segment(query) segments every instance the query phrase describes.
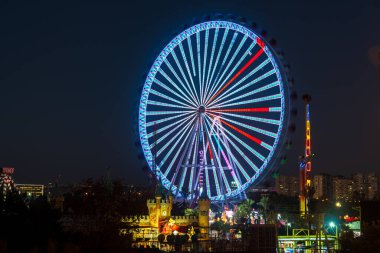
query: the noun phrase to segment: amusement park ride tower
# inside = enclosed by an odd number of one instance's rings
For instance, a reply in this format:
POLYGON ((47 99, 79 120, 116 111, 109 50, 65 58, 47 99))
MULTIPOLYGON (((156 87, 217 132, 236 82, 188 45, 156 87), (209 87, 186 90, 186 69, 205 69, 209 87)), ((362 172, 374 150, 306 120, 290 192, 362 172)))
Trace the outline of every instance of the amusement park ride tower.
POLYGON ((304 218, 308 213, 308 205, 311 186, 311 176, 310 178, 311 170, 311 162, 313 155, 311 152, 311 136, 310 113, 310 106, 311 96, 306 94, 307 95, 303 95, 303 100, 305 103, 305 118, 306 122, 305 135, 305 155, 300 157, 300 215, 304 218))

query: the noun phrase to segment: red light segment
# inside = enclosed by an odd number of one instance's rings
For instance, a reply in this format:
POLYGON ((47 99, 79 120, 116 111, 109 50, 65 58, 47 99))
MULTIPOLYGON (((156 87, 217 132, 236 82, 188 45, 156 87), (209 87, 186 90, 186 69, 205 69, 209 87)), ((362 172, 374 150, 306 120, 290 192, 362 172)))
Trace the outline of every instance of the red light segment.
POLYGON ((209 103, 210 103, 224 90, 240 75, 258 58, 264 51, 262 48, 244 65, 225 85, 210 99, 209 103))
POLYGON ((238 132, 244 136, 248 138, 258 144, 261 145, 262 141, 251 135, 236 127, 225 121, 221 119, 220 120, 220 121, 234 130, 238 132))
POLYGON ((265 46, 264 42, 258 37, 257 37, 256 41, 259 46, 263 49, 265 46))
POLYGON ((269 112, 269 107, 265 107, 267 108, 242 108, 226 109, 218 109, 212 110, 210 111, 217 112, 269 112))

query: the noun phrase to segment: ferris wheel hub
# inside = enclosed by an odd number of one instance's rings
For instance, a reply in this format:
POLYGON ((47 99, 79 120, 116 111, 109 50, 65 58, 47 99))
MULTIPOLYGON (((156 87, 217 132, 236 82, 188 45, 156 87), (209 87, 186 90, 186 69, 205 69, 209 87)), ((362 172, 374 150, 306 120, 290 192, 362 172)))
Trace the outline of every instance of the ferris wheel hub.
POLYGON ((198 113, 205 113, 206 109, 204 106, 199 106, 198 109, 198 113))

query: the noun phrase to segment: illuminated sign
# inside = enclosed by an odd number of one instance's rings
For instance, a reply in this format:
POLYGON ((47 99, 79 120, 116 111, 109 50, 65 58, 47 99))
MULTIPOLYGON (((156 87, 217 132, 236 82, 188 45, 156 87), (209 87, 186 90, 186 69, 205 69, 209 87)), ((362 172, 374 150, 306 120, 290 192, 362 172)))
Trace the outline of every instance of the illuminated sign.
POLYGON ((14 172, 14 168, 8 167, 3 167, 2 169, 2 173, 9 174, 13 174, 14 172))

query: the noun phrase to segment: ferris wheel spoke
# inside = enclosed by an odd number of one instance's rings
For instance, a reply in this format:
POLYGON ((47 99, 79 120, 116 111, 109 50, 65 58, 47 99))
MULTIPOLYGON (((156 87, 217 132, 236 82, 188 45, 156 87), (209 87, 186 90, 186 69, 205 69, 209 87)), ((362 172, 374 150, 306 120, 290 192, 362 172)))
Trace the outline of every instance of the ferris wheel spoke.
MULTIPOLYGON (((230 147, 223 143, 225 146, 227 151, 233 160, 234 162, 238 167, 241 173, 243 174, 247 181, 250 179, 249 175, 247 173, 244 169, 243 167, 235 156, 231 151, 230 147)), ((219 126, 222 131, 223 134, 226 138, 228 142, 230 142, 233 147, 236 147, 236 144, 231 141, 228 136, 224 134, 223 128, 220 126, 219 126)), ((256 165, 254 165, 255 167, 253 168, 257 168, 256 165)), ((210 122, 210 119, 209 120, 210 122)))
MULTIPOLYGON (((206 87, 206 91, 205 93, 207 94, 210 87, 210 85, 214 76, 216 68, 218 65, 221 53, 223 50, 225 44, 226 38, 229 30, 227 27, 225 30, 221 44, 219 48, 217 58, 216 58, 212 73, 209 82, 208 82, 206 87)), ((204 103, 207 101, 203 101, 204 103)))
POLYGON ((227 122, 224 120, 220 119, 221 123, 222 123, 232 129, 249 139, 254 142, 260 145, 262 142, 263 141, 251 135, 227 122))
MULTIPOLYGON (((223 99, 225 99, 236 93, 249 87, 270 76, 275 73, 275 70, 273 69, 271 70, 257 78, 241 87, 237 89, 232 91, 230 90, 224 94, 226 95, 224 96, 218 100, 219 103, 215 100, 213 102, 215 101, 215 105, 219 105, 227 103, 230 100, 222 102, 219 102, 220 101, 223 99)), ((236 100, 235 98, 241 99, 240 98, 242 97, 240 96, 236 97, 232 100, 236 100)), ((271 85, 276 85, 276 82, 272 82, 274 83, 268 84, 271 85)), ((267 89, 267 87, 266 88, 265 86, 260 88, 264 88, 264 87, 267 89)), ((212 104, 211 102, 210 106, 212 104)), ((271 88, 270 86, 269 88, 271 88)))
POLYGON ((242 61, 249 53, 251 49, 251 47, 241 60, 236 64, 234 68, 221 84, 225 83, 223 86, 219 89, 216 89, 215 91, 216 93, 210 98, 209 102, 211 102, 217 97, 234 81, 254 62, 261 56, 264 51, 261 49, 237 72, 236 73, 226 84, 227 79, 233 74, 231 73, 235 73, 237 67, 240 66, 240 65, 242 61))
POLYGON ((226 121, 221 119, 221 122, 237 132, 251 140, 259 145, 260 145, 271 151, 272 149, 272 147, 270 145, 263 141, 251 135, 227 122, 226 121))
MULTIPOLYGON (((215 50, 217 40, 219 31, 219 29, 218 27, 215 31, 212 47, 212 49, 210 59, 210 63, 208 69, 206 81, 205 86, 205 94, 208 88, 209 81, 211 69, 213 61, 215 50)), ((203 98, 202 103, 203 105, 205 102, 203 98)))
MULTIPOLYGON (((181 126, 186 123, 186 122, 186 121, 179 124, 171 130, 151 144, 150 147, 153 148, 154 146, 159 144, 169 136, 176 130, 181 126)), ((157 156, 159 156, 163 150, 168 146, 166 145, 160 149, 157 154, 157 156)), ((191 119, 190 122, 189 121, 188 125, 191 124, 191 119)), ((171 142, 173 139, 175 138, 171 139, 171 142)), ((181 131, 182 130, 178 131, 181 132, 181 131)))
MULTIPOLYGON (((223 181, 226 188, 227 193, 231 192, 231 189, 228 180, 226 176, 222 165, 219 157, 217 156, 215 156, 217 162, 218 168, 217 167, 217 172, 220 176, 222 178, 219 178, 219 182, 221 182, 223 181)), ((212 141, 210 142, 212 149, 216 153, 217 150, 216 149, 212 141)))
MULTIPOLYGON (((226 176, 221 162, 219 157, 218 156, 214 156, 216 159, 218 166, 218 171, 217 171, 221 176, 222 178, 227 191, 227 193, 231 192, 231 189, 226 176)), ((215 155, 216 154, 218 153, 216 147, 215 147, 213 142, 211 140, 210 142, 211 148, 215 155)), ((210 140, 212 139, 211 134, 211 129, 209 129, 209 131, 207 133, 210 140)), ((218 145, 219 145, 217 139, 215 140, 218 145)), ((219 181, 221 181, 220 179, 219 181)))
POLYGON ((157 152, 156 156, 158 156, 169 146, 171 142, 175 140, 175 138, 187 129, 191 124, 192 122, 190 117, 190 121, 189 122, 185 121, 179 124, 171 130, 157 140, 156 141, 156 142, 151 144, 151 148, 155 147, 154 146, 159 144, 169 136, 176 130, 181 127, 181 126, 187 122, 187 123, 183 129, 178 131, 176 135, 172 138, 157 152))
MULTIPOLYGON (((186 84, 186 87, 182 82, 182 80, 180 83, 189 90, 194 100, 198 102, 199 101, 197 95, 198 94, 194 94, 183 70, 182 66, 179 61, 174 50, 173 50, 171 54, 176 63, 176 65, 180 71, 182 77, 186 84)), ((179 81, 182 79, 178 78, 179 81)))
POLYGON ((239 143, 249 151, 262 161, 266 160, 264 159, 266 158, 257 151, 247 144, 242 140, 235 135, 227 129, 224 129, 224 130, 228 135, 226 135, 227 139, 229 139, 231 143, 233 143, 232 139, 227 136, 229 135, 239 143))
MULTIPOLYGON (((228 109, 225 109, 221 110, 209 110, 210 113, 217 112, 218 114, 225 115, 242 119, 253 121, 266 123, 278 126, 279 124, 280 126, 280 121, 278 120, 265 118, 248 116, 238 114, 234 113, 227 113, 225 112, 229 110, 228 109)), ((281 107, 269 107, 269 112, 279 112, 281 109, 281 107)), ((262 109, 260 108, 247 108, 250 109, 262 109)), ((245 109, 239 109, 242 110, 247 110, 245 109)), ((268 109, 266 108, 261 108, 264 109, 268 109)), ((236 111, 231 111, 234 112, 238 112, 236 111)), ((233 110, 235 109, 230 109, 233 110)))
POLYGON ((178 105, 167 103, 151 100, 148 100, 147 103, 147 104, 157 106, 168 107, 175 108, 179 108, 193 110, 195 109, 191 107, 178 105))
POLYGON ((198 132, 199 132, 198 136, 197 151, 197 157, 198 159, 196 160, 197 164, 199 167, 198 171, 195 176, 195 183, 193 188, 194 192, 198 187, 198 196, 200 193, 201 187, 205 186, 204 185, 203 182, 204 184, 204 166, 205 168, 204 162, 206 158, 205 157, 203 146, 204 145, 200 146, 199 145, 201 142, 203 145, 204 138, 203 140, 204 134, 201 134, 204 132, 203 125, 202 121, 203 123, 202 115, 199 119, 200 124, 199 125, 198 132), (201 163, 201 152, 203 152, 203 160, 201 165, 201 163))
POLYGON ((223 144, 225 147, 227 151, 228 158, 231 162, 232 167, 231 168, 231 173, 236 183, 237 183, 237 187, 240 188, 243 184, 240 175, 237 170, 236 167, 238 167, 238 168, 245 177, 247 183, 248 179, 247 178, 248 176, 243 168, 240 164, 235 157, 235 155, 233 154, 227 139, 223 130, 223 128, 221 128, 222 136, 223 140, 223 144))
MULTIPOLYGON (((185 163, 184 169, 183 169, 180 181, 180 184, 178 188, 179 191, 183 191, 182 190, 184 183, 185 177, 187 173, 187 170, 189 166, 189 161, 191 157, 191 147, 193 147, 195 142, 195 131, 193 131, 192 134, 192 136, 190 140, 191 141, 187 148, 186 152, 187 152, 185 159, 186 159, 184 165, 185 163)), ((179 163, 178 166, 181 166, 181 163, 179 163)))
MULTIPOLYGON (((221 85, 223 84, 223 82, 220 84, 220 83, 224 76, 227 72, 234 61, 236 57, 240 51, 244 44, 247 39, 247 35, 246 37, 245 35, 239 44, 238 47, 233 55, 229 61, 223 72, 216 82, 215 83, 215 84, 208 95, 206 99, 206 100, 210 102, 209 100, 210 98, 211 97, 211 101, 213 99, 215 95, 212 98, 211 96, 213 93, 213 92, 218 90, 220 85, 221 85)), ((247 50, 240 59, 235 65, 235 67, 231 70, 225 79, 225 80, 229 78, 235 70, 247 56, 252 48, 254 47, 255 43, 252 43, 247 50)))
POLYGON ((175 99, 168 96, 157 91, 153 89, 152 90, 151 88, 150 93, 165 99, 168 100, 169 100, 176 103, 180 105, 182 105, 181 109, 182 108, 196 109, 196 107, 189 105, 175 99))
POLYGON ((231 59, 230 63, 226 68, 221 77, 218 81, 216 85, 215 84, 214 89, 210 94, 209 98, 210 98, 209 102, 211 102, 219 95, 238 77, 260 56, 260 51, 253 56, 235 75, 231 78, 231 76, 242 63, 251 52, 252 48, 256 45, 253 42, 244 54, 235 65, 233 68, 224 79, 221 83, 222 78, 228 69, 230 65, 233 62, 234 58, 231 59), (230 79, 228 82, 226 81, 230 79))
POLYGON ((193 149, 192 164, 189 166, 190 170, 190 175, 189 179, 188 192, 189 192, 191 196, 193 193, 192 186, 193 188, 194 174, 195 174, 194 171, 196 168, 194 166, 196 162, 197 152, 197 143, 195 140, 193 149))
POLYGON ((191 101, 191 99, 189 99, 189 96, 193 99, 191 103, 195 105, 195 99, 192 95, 188 90, 187 88, 183 83, 179 77, 176 72, 172 67, 168 61, 164 61, 168 63, 167 64, 169 68, 172 73, 177 79, 180 84, 181 84, 184 89, 188 94, 185 94, 175 83, 162 69, 159 70, 160 74, 164 76, 169 82, 170 83, 179 90, 184 97, 188 100, 191 101))
MULTIPOLYGON (((252 162, 244 152, 229 138, 227 138, 228 142, 230 142, 231 145, 250 166, 253 170, 257 173, 259 170, 256 164, 252 162)), ((235 162, 237 163, 241 173, 242 173, 247 180, 248 182, 249 176, 246 171, 236 158, 235 156, 232 156, 235 162)), ((231 155, 232 153, 230 149, 231 155)))
MULTIPOLYGON (((238 35, 238 34, 239 33, 235 32, 227 50, 217 74, 213 83, 210 87, 211 92, 216 84, 216 80, 218 80, 222 70, 223 70, 224 65, 228 57, 235 42, 238 35)), ((207 100, 208 94, 206 97, 206 102, 207 100)))
MULTIPOLYGON (((178 138, 176 142, 171 146, 170 150, 166 153, 165 157, 161 160, 160 165, 161 168, 166 162, 169 157, 177 147, 177 150, 181 150, 185 144, 185 141, 189 136, 191 132, 185 130, 189 129, 190 125, 190 124, 185 127, 184 131, 178 132, 181 134, 178 138), (180 142, 185 135, 185 138, 179 146, 178 148, 177 146, 180 142)), ((165 178, 169 172, 171 168, 168 166, 163 174, 164 174, 165 178)), ((169 144, 173 141, 171 140, 175 140, 175 138, 174 137, 173 139, 171 139, 169 144)), ((164 145, 167 146, 164 148, 166 148, 170 145, 164 145)), ((176 152, 177 154, 180 152, 176 152)), ((172 161, 174 160, 176 159, 172 159, 172 161)))
POLYGON ((219 116, 221 120, 222 119, 232 123, 236 125, 238 125, 247 129, 249 129, 258 133, 268 136, 272 138, 276 138, 276 133, 259 128, 239 122, 236 121, 222 116, 219 116))
POLYGON ((256 107, 254 108, 240 108, 222 109, 210 109, 207 111, 216 112, 239 112, 243 113, 256 112, 270 112, 271 108, 275 108, 273 107, 256 107))
MULTIPOLYGON (((238 153, 250 166, 250 167, 254 169, 255 173, 259 172, 259 168, 257 167, 255 163, 253 163, 243 151, 229 138, 227 138, 228 142, 230 142, 231 145, 238 153)), ((241 165, 234 155, 234 159, 240 166, 237 167, 239 168, 241 173, 247 178, 249 178, 249 176, 246 171, 241 165)), ((232 154, 231 150, 229 150, 231 153, 232 154)))
POLYGON ((205 84, 206 70, 207 60, 208 48, 209 32, 209 30, 206 30, 205 38, 205 42, 203 64, 202 81, 203 93, 204 95, 205 90, 206 82, 205 84))
POLYGON ((265 91, 272 88, 276 87, 280 84, 279 83, 278 81, 271 83, 260 88, 254 90, 250 92, 242 94, 242 95, 235 97, 231 99, 218 104, 218 106, 222 106, 224 104, 229 103, 234 101, 239 100, 248 96, 251 96, 260 92, 265 91))
POLYGON ((198 69, 199 87, 199 92, 201 99, 203 96, 202 79, 202 73, 201 68, 202 70, 201 63, 200 45, 200 33, 197 33, 196 35, 197 49, 197 53, 198 69))
POLYGON ((207 167, 208 167, 207 156, 206 139, 204 133, 202 136, 203 151, 204 157, 204 163, 205 167, 204 171, 205 177, 206 186, 207 196, 211 197, 210 181, 209 176, 209 175, 207 167))
POLYGON ((146 127, 150 127, 156 124, 158 125, 159 124, 175 119, 182 117, 188 114, 192 113, 194 113, 189 111, 189 112, 179 115, 177 115, 169 117, 164 118, 159 120, 151 121, 147 123, 146 122, 146 127))
POLYGON ((281 94, 273 94, 275 95, 271 95, 263 97, 247 100, 233 103, 223 104, 224 107, 229 107, 233 106, 240 105, 248 104, 257 103, 261 102, 274 100, 281 99, 281 94))
MULTIPOLYGON (((214 137, 216 141, 218 147, 221 152, 222 156, 223 157, 226 164, 227 164, 227 168, 230 170, 234 180, 237 184, 240 184, 240 182, 236 176, 236 175, 234 172, 234 170, 232 164, 233 161, 230 160, 225 153, 224 151, 225 149, 228 154, 229 157, 231 154, 229 147, 226 145, 222 139, 223 138, 217 138, 215 134, 214 137), (219 143, 222 143, 224 147, 223 149, 222 145, 219 143)), ((220 132, 222 132, 221 130, 220 132)), ((239 186, 240 188, 240 185, 239 186)))
POLYGON ((180 120, 175 121, 175 122, 168 125, 159 129, 148 134, 147 137, 148 139, 154 136, 155 133, 158 134, 168 129, 169 129, 174 126, 181 123, 182 122, 188 120, 192 117, 193 117, 193 115, 189 115, 191 116, 188 116, 180 120))
MULTIPOLYGON (((212 151, 210 143, 209 135, 208 134, 206 135, 207 139, 207 143, 206 148, 208 149, 210 158, 210 163, 212 166, 212 170, 214 178, 215 186, 217 192, 217 196, 219 196, 221 195, 221 191, 219 183, 219 180, 217 174, 215 165, 212 151)), ((210 195, 211 197, 211 194, 210 195)))
POLYGON ((196 72, 195 68, 194 59, 192 47, 191 37, 189 37, 191 36, 187 37, 188 49, 190 53, 190 56, 192 68, 194 77, 196 76, 196 72))
MULTIPOLYGON (((233 89, 247 80, 247 79, 256 73, 268 64, 270 61, 268 58, 267 60, 263 61, 260 65, 255 68, 249 73, 237 82, 231 86, 230 86, 228 90, 214 100, 209 103, 210 105, 218 102, 234 94, 244 88, 241 87, 241 88, 235 90, 233 89)), ((253 81, 250 85, 245 87, 246 88, 268 76, 272 73, 271 73, 268 75, 264 74, 261 79, 260 77, 253 81)))
POLYGON ((239 138, 227 129, 225 128, 223 128, 223 132, 227 133, 229 134, 225 136, 229 139, 228 135, 229 135, 238 142, 249 151, 258 158, 262 161, 266 160, 265 159, 265 157, 257 151, 250 146, 252 145, 249 145, 245 142, 239 138))
MULTIPOLYGON (((194 90, 195 94, 197 98, 198 99, 199 99, 194 83, 191 73, 188 63, 186 55, 183 48, 182 44, 183 43, 179 44, 180 49, 183 60, 184 60, 186 69, 190 79, 190 81, 194 90)), ((190 88, 191 90, 191 87, 190 88)))
MULTIPOLYGON (((196 107, 196 104, 192 101, 180 90, 178 86, 173 83, 174 87, 181 92, 182 96, 157 79, 156 77, 153 81, 161 87, 173 94, 179 98, 183 100, 188 103, 189 103, 189 105, 196 107)), ((156 91, 154 90, 153 90, 154 92, 156 91)), ((152 91, 152 88, 151 89, 152 91)))
POLYGON ((193 110, 192 111, 188 110, 189 111, 183 110, 176 110, 174 111, 147 111, 146 114, 148 116, 165 115, 176 114, 180 114, 192 112, 193 110))

